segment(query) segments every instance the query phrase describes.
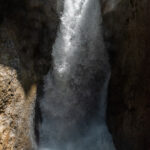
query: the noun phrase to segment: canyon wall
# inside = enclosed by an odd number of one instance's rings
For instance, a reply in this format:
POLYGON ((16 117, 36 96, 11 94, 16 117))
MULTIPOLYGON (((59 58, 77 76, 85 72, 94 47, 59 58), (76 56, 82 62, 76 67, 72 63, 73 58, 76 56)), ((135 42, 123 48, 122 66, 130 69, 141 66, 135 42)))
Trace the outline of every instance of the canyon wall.
POLYGON ((114 142, 118 150, 150 150, 150 118, 149 120, 150 112, 150 53, 150 18, 149 20, 150 12, 150 0, 122 0, 113 11, 104 15, 104 23, 105 27, 109 30, 109 36, 107 40, 111 42, 110 50, 112 67, 112 75, 110 83, 109 94, 109 99, 107 115, 108 117, 108 124, 113 136, 114 142))
POLYGON ((41 81, 44 74, 46 74, 49 69, 51 60, 50 56, 50 52, 53 43, 55 39, 58 21, 58 18, 56 12, 56 4, 55 0, 48 0, 44 1, 36 0, 37 1, 31 0, 32 1, 24 0, 1 0, 0 3, 0 150, 31 150, 36 148, 34 133, 34 125, 35 103, 37 92, 37 86, 41 81))

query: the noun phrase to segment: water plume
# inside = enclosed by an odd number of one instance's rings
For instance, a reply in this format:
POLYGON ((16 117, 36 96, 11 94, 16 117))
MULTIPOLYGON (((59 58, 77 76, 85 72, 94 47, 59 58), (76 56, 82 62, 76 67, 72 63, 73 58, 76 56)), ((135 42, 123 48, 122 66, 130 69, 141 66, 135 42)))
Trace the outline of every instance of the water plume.
POLYGON ((40 150, 115 150, 112 140, 107 128, 105 121, 106 100, 107 94, 107 88, 110 76, 110 69, 107 52, 105 48, 102 33, 102 21, 99 0, 64 0, 64 10, 61 19, 61 23, 53 49, 52 55, 53 57, 53 69, 51 69, 45 78, 44 96, 40 104, 43 120, 40 127, 40 150))

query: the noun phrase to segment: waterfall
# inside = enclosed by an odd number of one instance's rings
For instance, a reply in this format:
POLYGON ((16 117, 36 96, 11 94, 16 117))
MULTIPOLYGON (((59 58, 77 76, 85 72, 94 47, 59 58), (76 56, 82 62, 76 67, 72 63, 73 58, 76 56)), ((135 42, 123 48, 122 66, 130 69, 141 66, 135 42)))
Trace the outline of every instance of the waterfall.
POLYGON ((60 29, 59 29, 52 53, 53 59, 53 67, 45 77, 44 96, 40 104, 43 120, 40 127, 40 150, 115 150, 111 136, 108 131, 105 121, 105 109, 107 92, 107 88, 110 76, 110 68, 106 49, 105 48, 102 33, 102 21, 99 0, 64 0, 64 10, 61 19, 60 29))

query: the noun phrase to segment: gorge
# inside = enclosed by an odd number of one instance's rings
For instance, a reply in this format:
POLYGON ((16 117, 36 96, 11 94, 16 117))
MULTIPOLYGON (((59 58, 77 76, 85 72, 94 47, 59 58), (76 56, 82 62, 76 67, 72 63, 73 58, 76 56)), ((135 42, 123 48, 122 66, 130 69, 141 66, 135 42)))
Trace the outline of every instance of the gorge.
POLYGON ((150 111, 149 95, 150 83, 149 59, 150 51, 150 31, 149 26, 150 2, 146 0, 63 0, 0 0, 0 150, 86 150, 149 150, 150 144, 150 123, 149 119, 150 111))

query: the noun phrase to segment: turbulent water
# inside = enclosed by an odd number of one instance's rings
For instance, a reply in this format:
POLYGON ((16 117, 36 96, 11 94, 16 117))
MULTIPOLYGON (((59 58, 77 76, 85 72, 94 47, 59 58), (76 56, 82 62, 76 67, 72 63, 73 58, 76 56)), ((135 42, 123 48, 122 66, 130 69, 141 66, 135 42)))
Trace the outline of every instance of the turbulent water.
POLYGON ((40 150, 113 150, 115 149, 110 135, 105 124, 105 113, 107 90, 110 74, 110 70, 107 53, 105 49, 102 33, 101 23, 102 23, 99 0, 64 0, 64 10, 61 19, 60 29, 58 32, 57 38, 53 47, 53 69, 51 69, 45 79, 44 96, 41 102, 41 108, 43 120, 40 127, 40 150))

